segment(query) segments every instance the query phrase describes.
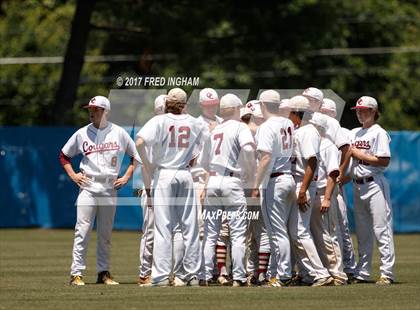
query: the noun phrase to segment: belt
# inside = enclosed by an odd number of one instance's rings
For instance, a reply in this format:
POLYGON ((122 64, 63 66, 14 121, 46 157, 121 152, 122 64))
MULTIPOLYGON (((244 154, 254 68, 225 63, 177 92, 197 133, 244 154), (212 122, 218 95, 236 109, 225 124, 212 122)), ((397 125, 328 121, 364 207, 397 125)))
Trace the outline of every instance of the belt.
POLYGON ((363 184, 374 181, 374 179, 371 175, 370 177, 361 178, 353 179, 353 183, 354 182, 358 184, 363 184))
POLYGON ((212 176, 217 176, 217 175, 221 176, 225 176, 236 177, 240 178, 240 175, 231 171, 227 170, 226 169, 224 173, 219 173, 215 171, 210 171, 209 175, 212 176))
POLYGON ((193 177, 193 181, 194 183, 199 182, 199 177, 197 176, 195 177, 193 177))
POLYGON ((270 174, 270 178, 275 178, 282 175, 283 175, 287 174, 283 172, 274 172, 270 174))
POLYGON ((90 179, 92 181, 102 183, 110 183, 116 179, 116 177, 110 177, 96 176, 92 176, 86 175, 86 177, 90 179))

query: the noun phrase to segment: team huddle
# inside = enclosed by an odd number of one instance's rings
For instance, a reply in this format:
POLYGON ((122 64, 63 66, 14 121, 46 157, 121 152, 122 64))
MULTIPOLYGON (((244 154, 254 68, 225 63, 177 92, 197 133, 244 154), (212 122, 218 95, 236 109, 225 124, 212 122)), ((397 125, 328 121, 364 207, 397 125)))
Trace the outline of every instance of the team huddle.
POLYGON ((137 163, 141 165, 144 187, 140 194, 144 221, 140 249, 140 263, 138 285, 143 286, 263 286, 274 287, 297 286, 335 286, 366 282, 370 279, 374 237, 377 242, 381 259, 379 285, 393 284, 395 259, 392 225, 392 213, 389 186, 383 174, 390 161, 389 135, 376 122, 379 116, 376 99, 366 96, 361 97, 353 108, 362 126, 350 131, 342 127, 336 119, 336 103, 325 97, 320 89, 309 87, 300 95, 283 100, 275 89, 263 91, 258 98, 244 104, 238 96, 228 93, 220 98, 214 89, 206 88, 200 91, 199 102, 202 114, 197 118, 188 114, 187 94, 181 88, 175 88, 155 99, 155 115, 138 131, 135 143, 123 129, 107 120, 111 105, 107 97, 95 96, 87 106, 92 123, 78 130, 61 150, 60 161, 68 175, 80 188, 78 201, 70 285, 84 285, 82 274, 86 267, 86 252, 91 231, 96 217, 98 236, 97 259, 98 283, 113 285, 118 284, 111 276, 109 262, 111 234, 116 206, 116 191, 128 182, 137 163), (356 262, 347 216, 347 210, 343 184, 352 182, 359 258, 356 262), (132 159, 123 176, 119 178, 122 156, 126 152, 132 159), (83 155, 79 173, 75 173, 71 165, 71 158, 79 154, 83 155))

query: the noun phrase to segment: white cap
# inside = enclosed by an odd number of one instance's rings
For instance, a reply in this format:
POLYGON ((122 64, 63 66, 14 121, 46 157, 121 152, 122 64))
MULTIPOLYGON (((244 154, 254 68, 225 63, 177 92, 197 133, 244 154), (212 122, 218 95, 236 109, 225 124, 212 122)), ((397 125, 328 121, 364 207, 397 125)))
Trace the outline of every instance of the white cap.
POLYGON ((290 108, 290 99, 281 99, 279 106, 279 109, 288 108, 290 108))
POLYGON ((299 95, 292 97, 289 102, 289 106, 288 107, 293 111, 307 111, 309 108, 309 101, 306 97, 299 95))
POLYGON ((249 114, 253 114, 255 110, 255 104, 259 103, 259 101, 257 100, 251 100, 242 108, 241 108, 240 112, 240 116, 241 118, 245 115, 249 114))
POLYGON ((358 99, 355 106, 350 109, 359 109, 368 108, 377 109, 378 107, 378 105, 376 99, 372 97, 368 96, 362 96, 362 97, 358 99))
POLYGON ((318 101, 322 102, 324 97, 323 92, 317 88, 311 87, 309 87, 303 91, 302 95, 306 97, 315 99, 318 101))
POLYGON ((154 110, 156 114, 163 114, 165 110, 166 100, 167 95, 160 95, 155 99, 154 104, 154 110))
POLYGON ((185 91, 180 88, 172 88, 168 93, 166 99, 168 101, 175 102, 186 103, 187 101, 187 95, 185 91))
POLYGON ((317 127, 319 127, 323 129, 324 130, 326 130, 328 126, 328 123, 325 115, 321 113, 317 112, 313 112, 311 118, 307 121, 317 127))
POLYGON ((280 95, 277 91, 273 90, 265 90, 260 94, 259 99, 260 102, 275 103, 280 104, 280 95))
POLYGON ((203 105, 217 105, 219 104, 219 100, 217 92, 214 89, 210 88, 205 88, 201 90, 199 94, 199 103, 203 105))
POLYGON ((241 100, 236 95, 232 94, 225 94, 220 100, 220 109, 238 107, 242 107, 243 105, 241 100))
POLYGON ((110 111, 110 102, 107 97, 101 96, 95 96, 89 101, 88 105, 85 105, 84 108, 98 107, 101 108, 106 109, 104 110, 110 111))
POLYGON ((322 113, 323 112, 325 111, 329 112, 333 112, 336 113, 336 104, 332 99, 326 98, 323 101, 323 102, 320 109, 322 113))

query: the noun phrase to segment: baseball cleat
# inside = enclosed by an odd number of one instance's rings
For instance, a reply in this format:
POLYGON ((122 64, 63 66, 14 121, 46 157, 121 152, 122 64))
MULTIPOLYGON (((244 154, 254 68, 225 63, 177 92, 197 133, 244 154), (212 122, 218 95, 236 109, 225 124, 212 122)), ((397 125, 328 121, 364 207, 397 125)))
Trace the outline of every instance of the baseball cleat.
POLYGON ((383 276, 382 275, 376 283, 376 285, 390 285, 394 283, 394 281, 390 278, 383 276))
POLYGON ((82 281, 82 276, 80 275, 72 275, 70 279, 69 285, 80 286, 84 286, 85 284, 83 280, 82 281))
POLYGON ((339 279, 337 279, 335 278, 332 285, 334 286, 338 286, 347 285, 347 281, 339 279))
POLYGON ((187 282, 187 286, 199 286, 199 282, 197 278, 195 277, 194 277, 188 281, 187 282))
POLYGON ((199 286, 201 286, 205 287, 209 286, 209 281, 205 280, 201 280, 203 279, 199 280, 199 284, 198 282, 199 286))
POLYGON ((217 283, 221 286, 229 286, 230 284, 229 280, 223 275, 220 275, 217 279, 217 283))
POLYGON ((109 271, 103 271, 99 273, 98 272, 97 282, 96 282, 97 284, 114 285, 118 285, 119 283, 113 280, 111 275, 109 271))
POLYGON ((248 286, 256 286, 260 285, 260 284, 257 278, 253 275, 249 275, 247 278, 247 282, 248 286))
POLYGON ((144 277, 140 277, 138 278, 138 282, 137 282, 139 286, 141 286, 147 284, 151 284, 151 278, 150 276, 146 276, 144 277))
POLYGON ((295 275, 292 279, 288 281, 288 286, 311 286, 312 284, 305 282, 301 276, 297 275, 295 275))
POLYGON ((315 287, 325 286, 329 286, 333 285, 334 281, 334 278, 330 276, 328 277, 322 278, 315 281, 314 280, 313 284, 310 286, 315 287))
POLYGON ((282 286, 280 282, 276 277, 272 277, 267 283, 266 286, 269 287, 277 287, 281 288, 282 286))
POLYGON ((175 277, 171 284, 171 286, 178 287, 180 287, 187 286, 187 282, 177 277, 175 277))

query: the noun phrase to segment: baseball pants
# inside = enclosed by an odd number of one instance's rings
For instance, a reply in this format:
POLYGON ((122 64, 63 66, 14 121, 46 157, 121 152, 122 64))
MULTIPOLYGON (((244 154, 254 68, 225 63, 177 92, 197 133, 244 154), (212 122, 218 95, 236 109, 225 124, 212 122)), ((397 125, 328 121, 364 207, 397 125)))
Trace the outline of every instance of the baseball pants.
POLYGON ((213 275, 215 252, 216 245, 220 232, 222 224, 222 214, 224 210, 230 230, 230 235, 232 259, 232 272, 233 280, 246 281, 246 273, 244 264, 245 256, 245 247, 247 223, 245 214, 246 210, 246 203, 241 181, 239 178, 227 176, 211 176, 208 183, 207 190, 205 211, 204 240, 204 275, 206 280, 212 279, 213 275))
POLYGON ((338 205, 336 197, 336 193, 331 196, 331 201, 329 210, 324 213, 320 213, 321 204, 324 199, 325 191, 325 187, 323 188, 318 188, 316 194, 314 206, 312 212, 311 221, 310 225, 315 244, 317 248, 319 256, 323 264, 334 278, 337 284, 346 284, 348 279, 343 270, 342 254, 340 244, 338 241, 339 237, 338 217, 337 213, 338 205))
POLYGON ((96 268, 97 272, 110 271, 110 260, 111 236, 116 208, 116 203, 117 195, 115 190, 110 190, 103 194, 92 193, 85 189, 81 189, 77 201, 77 221, 75 227, 75 233, 72 258, 71 275, 81 275, 86 268, 86 258, 88 245, 90 238, 92 229, 96 218, 97 234, 97 259, 96 268))
POLYGON ((270 243, 271 252, 270 269, 270 273, 271 277, 277 277, 278 279, 287 281, 292 278, 291 251, 290 242, 288 232, 288 227, 291 210, 294 205, 296 185, 292 175, 285 174, 274 178, 270 178, 267 188, 262 191, 262 212, 270 243))
MULTIPOLYGON (((296 260, 299 267, 299 272, 303 274, 306 273, 314 281, 320 279, 325 278, 330 276, 328 270, 324 267, 316 249, 310 229, 310 223, 312 210, 314 206, 316 193, 316 188, 315 184, 312 184, 307 191, 307 198, 309 206, 305 212, 302 212, 299 208, 297 202, 295 201, 291 209, 289 223, 289 232, 296 260)), ((296 183, 296 197, 298 194, 303 180, 295 179, 296 183)))
POLYGON ((359 259, 354 276, 359 279, 367 280, 370 277, 372 264, 373 242, 375 235, 379 250, 381 263, 380 268, 380 275, 394 280, 394 275, 393 270, 395 262, 395 254, 393 236, 393 222, 389 186, 387 181, 383 175, 376 175, 373 181, 362 184, 353 183, 354 205, 356 228, 356 232, 358 243, 359 259))
POLYGON ((338 187, 338 193, 337 197, 338 207, 338 213, 339 237, 339 241, 341 245, 342 249, 343 259, 344 272, 351 274, 353 274, 355 270, 356 266, 355 256, 353 243, 349 226, 347 214, 347 200, 344 191, 343 187, 338 187))
POLYGON ((152 283, 158 283, 168 279, 171 273, 173 262, 173 247, 172 243, 173 237, 173 233, 179 224, 182 234, 184 249, 182 260, 183 275, 179 277, 183 280, 188 281, 197 276, 200 266, 200 252, 199 235, 197 217, 197 208, 195 205, 193 184, 191 174, 189 170, 177 170, 161 169, 155 172, 153 199, 155 217, 153 259, 152 272, 152 283))

